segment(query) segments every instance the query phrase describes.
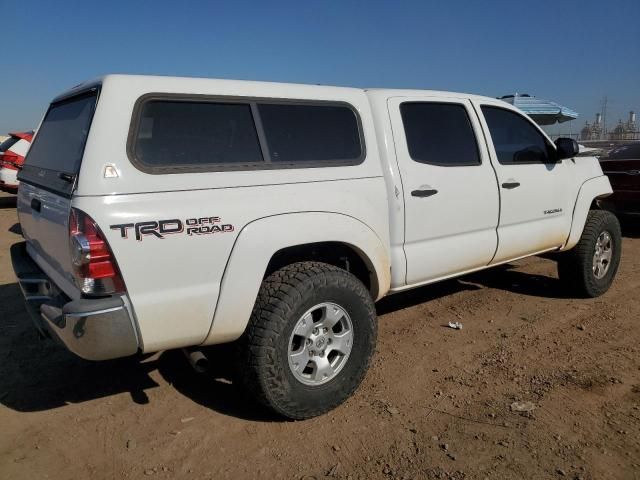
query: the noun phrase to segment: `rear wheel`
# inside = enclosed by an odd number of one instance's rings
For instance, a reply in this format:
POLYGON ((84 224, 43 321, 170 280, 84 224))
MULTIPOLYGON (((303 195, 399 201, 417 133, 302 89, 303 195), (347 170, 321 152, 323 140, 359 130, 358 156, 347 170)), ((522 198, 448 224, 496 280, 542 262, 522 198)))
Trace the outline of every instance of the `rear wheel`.
POLYGON ((601 295, 609 289, 617 272, 621 256, 621 232, 620 225, 615 215, 607 211, 593 210, 589 212, 583 233, 577 245, 571 250, 560 255, 558 259, 558 272, 560 279, 570 290, 578 295, 588 297, 596 297, 601 295))
POLYGON ((259 402, 283 416, 294 419, 308 418, 322 414, 340 405, 354 392, 364 377, 375 347, 377 324, 374 304, 365 286, 355 277, 345 270, 320 262, 299 262, 280 269, 264 280, 245 333, 239 343, 238 369, 243 385, 259 402))

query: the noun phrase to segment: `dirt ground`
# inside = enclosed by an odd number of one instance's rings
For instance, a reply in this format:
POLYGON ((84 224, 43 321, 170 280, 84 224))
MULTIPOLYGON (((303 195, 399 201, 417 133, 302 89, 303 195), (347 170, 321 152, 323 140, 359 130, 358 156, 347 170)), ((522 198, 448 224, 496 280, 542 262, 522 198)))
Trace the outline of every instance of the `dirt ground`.
POLYGON ((202 376, 193 372, 180 352, 165 352, 139 361, 83 362, 50 341, 39 341, 24 309, 9 259, 9 246, 20 239, 13 197, 0 197, 0 479, 121 479, 155 478, 218 479, 226 478, 323 479, 523 479, 527 478, 640 479, 640 226, 626 225, 622 266, 612 290, 597 300, 568 299, 559 287, 553 261, 535 258, 385 299, 378 304, 380 320, 378 347, 371 370, 357 394, 336 411, 310 421, 290 422, 275 418, 242 397, 228 380, 228 352, 223 348, 212 349, 215 371, 202 376), (535 409, 529 412, 512 411, 513 402, 531 402, 535 409), (461 331, 444 327, 450 320, 464 323, 461 331))

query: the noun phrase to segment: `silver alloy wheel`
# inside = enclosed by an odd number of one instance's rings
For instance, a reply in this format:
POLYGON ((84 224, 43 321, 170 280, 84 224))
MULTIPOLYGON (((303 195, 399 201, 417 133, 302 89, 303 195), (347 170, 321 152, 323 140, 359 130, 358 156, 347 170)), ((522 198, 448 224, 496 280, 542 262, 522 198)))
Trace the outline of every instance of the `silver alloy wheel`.
POLYGON ((594 275, 597 279, 602 279, 608 272, 611 262, 613 254, 613 243, 611 234, 607 231, 603 231, 598 237, 596 243, 592 267, 594 275))
POLYGON ((345 309, 334 303, 326 302, 314 306, 304 313, 295 325, 288 344, 288 361, 291 371, 297 380, 304 384, 315 386, 323 384, 329 381, 339 373, 345 365, 351 352, 353 344, 353 327, 351 319, 345 309))

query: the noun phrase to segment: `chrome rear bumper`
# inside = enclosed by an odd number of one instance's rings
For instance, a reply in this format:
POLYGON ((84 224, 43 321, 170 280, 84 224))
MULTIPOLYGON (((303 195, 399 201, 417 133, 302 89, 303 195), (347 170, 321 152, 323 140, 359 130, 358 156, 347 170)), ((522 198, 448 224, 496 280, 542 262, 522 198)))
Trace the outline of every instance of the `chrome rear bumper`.
POLYGON ((11 246, 11 256, 14 270, 24 297, 29 314, 40 332, 50 334, 61 341, 70 351, 83 358, 90 360, 103 360, 129 356, 138 352, 140 346, 127 296, 112 296, 101 298, 83 298, 70 301, 31 258, 26 251, 26 243, 22 242, 11 246))

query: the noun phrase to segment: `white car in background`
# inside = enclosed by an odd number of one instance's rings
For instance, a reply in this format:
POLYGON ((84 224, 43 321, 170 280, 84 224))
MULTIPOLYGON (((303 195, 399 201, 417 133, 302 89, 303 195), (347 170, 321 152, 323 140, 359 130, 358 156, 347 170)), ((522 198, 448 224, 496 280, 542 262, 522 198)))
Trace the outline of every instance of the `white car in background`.
POLYGON ((16 176, 24 163, 25 157, 30 147, 34 132, 23 132, 9 133, 9 136, 0 145, 0 190, 16 194, 19 183, 16 176))

